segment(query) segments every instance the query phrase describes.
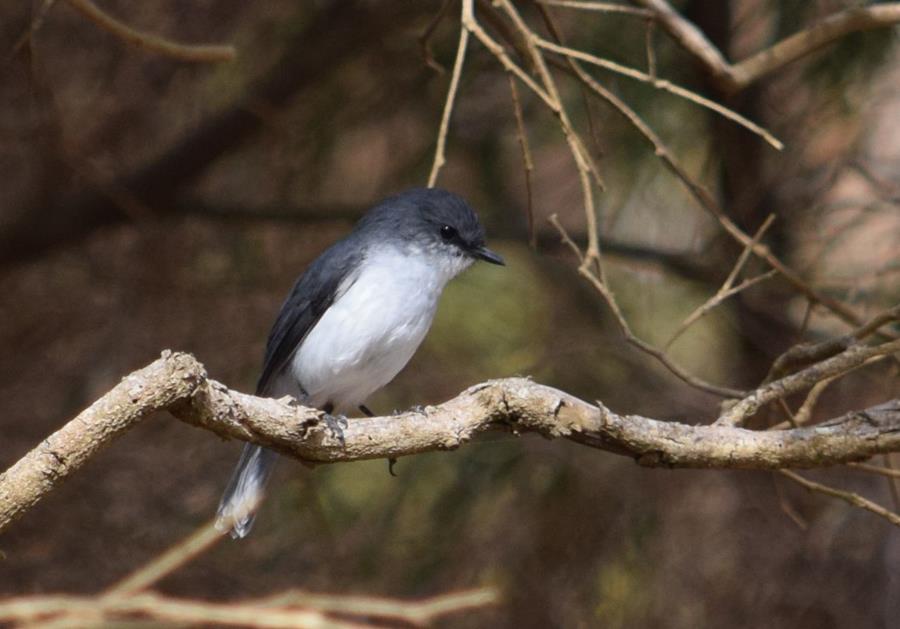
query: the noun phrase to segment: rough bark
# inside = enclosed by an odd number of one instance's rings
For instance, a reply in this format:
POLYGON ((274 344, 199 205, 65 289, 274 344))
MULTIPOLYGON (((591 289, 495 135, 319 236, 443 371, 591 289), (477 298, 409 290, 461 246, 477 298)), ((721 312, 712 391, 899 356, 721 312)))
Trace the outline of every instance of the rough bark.
MULTIPOLYGON (((640 465, 665 467, 766 469, 822 467, 865 459, 879 453, 900 451, 900 398, 866 410, 853 412, 812 427, 773 431, 753 431, 725 424, 695 425, 614 413, 599 403, 593 405, 559 390, 522 378, 495 379, 472 387, 442 404, 391 416, 354 419, 346 427, 341 441, 327 428, 320 411, 299 406, 291 401, 260 398, 234 391, 207 377, 205 369, 192 355, 166 351, 156 362, 127 376, 118 385, 0 475, 0 531, 35 504, 119 435, 157 411, 168 410, 175 418, 226 437, 259 443, 308 462, 327 463, 402 456, 430 451, 456 449, 486 431, 535 432, 548 438, 562 438, 634 458, 640 465)), ((808 385, 819 375, 817 365, 764 387, 767 392, 774 386, 786 394, 808 385)), ((754 413, 762 396, 754 392, 745 412, 754 413)), ((860 350, 842 353, 848 365, 861 358, 860 350)), ((885 352, 894 346, 889 343, 882 346, 885 352)))

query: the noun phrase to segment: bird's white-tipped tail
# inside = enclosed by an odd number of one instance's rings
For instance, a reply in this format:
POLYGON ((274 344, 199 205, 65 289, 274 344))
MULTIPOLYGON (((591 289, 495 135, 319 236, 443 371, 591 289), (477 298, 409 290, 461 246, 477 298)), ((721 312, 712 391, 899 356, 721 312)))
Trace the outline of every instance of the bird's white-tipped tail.
POLYGON ((264 494, 264 490, 279 455, 275 452, 253 444, 245 445, 240 458, 221 500, 217 511, 216 528, 236 539, 245 537, 250 531, 256 517, 257 508, 264 494))

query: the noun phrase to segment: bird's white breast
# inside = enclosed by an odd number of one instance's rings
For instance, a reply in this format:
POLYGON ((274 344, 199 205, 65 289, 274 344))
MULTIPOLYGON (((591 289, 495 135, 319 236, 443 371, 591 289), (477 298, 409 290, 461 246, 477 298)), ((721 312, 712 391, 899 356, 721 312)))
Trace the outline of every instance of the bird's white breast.
POLYGON ((407 252, 386 246, 368 252, 359 272, 353 274, 339 290, 339 297, 327 310, 309 333, 292 359, 291 372, 308 396, 307 403, 320 407, 330 402, 339 411, 347 412, 359 405, 371 394, 392 380, 407 363, 424 338, 431 324, 442 289, 448 280, 461 270, 434 263, 427 255, 407 252))

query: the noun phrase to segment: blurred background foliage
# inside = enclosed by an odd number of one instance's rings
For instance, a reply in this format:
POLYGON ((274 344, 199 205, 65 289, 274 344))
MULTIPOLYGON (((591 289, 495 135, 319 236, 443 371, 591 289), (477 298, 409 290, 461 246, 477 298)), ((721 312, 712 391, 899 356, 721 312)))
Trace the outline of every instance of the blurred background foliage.
MULTIPOLYGON (((174 1, 139 3, 107 0, 101 6, 137 27, 188 42, 234 42, 240 54, 231 64, 189 65, 127 47, 59 2, 26 47, 4 60, 0 94, 0 468, 5 468, 125 375, 169 348, 194 352, 214 377, 239 390, 252 391, 269 325, 296 275, 376 199, 426 180, 448 79, 425 64, 417 42, 440 3, 174 1)), ((454 619, 447 626, 572 627, 889 627, 900 617, 900 533, 862 511, 805 494, 766 473, 645 470, 615 456, 531 438, 487 443, 400 460, 394 479, 382 461, 316 468, 283 463, 251 538, 223 544, 162 584, 169 594, 226 599, 292 587, 390 595, 424 595, 482 584, 498 585, 506 602, 497 609, 454 619)), ((483 379, 522 374, 623 411, 698 422, 713 418, 720 399, 693 389, 627 344, 545 219, 554 212, 580 242, 585 238, 578 179, 555 119, 532 96, 522 98, 535 164, 533 202, 539 247, 527 247, 525 183, 507 80, 490 54, 472 43, 462 82, 440 185, 462 193, 478 208, 508 268, 475 268, 449 287, 431 334, 408 368, 369 405, 378 413, 438 402, 483 379)), ((719 100, 772 129, 788 146, 780 154, 735 125, 648 86, 598 72, 596 76, 635 108, 748 233, 776 213, 767 243, 817 286, 869 315, 899 301, 900 67, 895 29, 856 34, 732 97, 719 93, 697 65, 660 32, 654 34, 660 74, 719 100)), ((96 592, 210 518, 240 448, 161 416, 131 432, 0 537, 0 593, 96 592)), ((740 252, 668 174, 640 137, 613 112, 583 98, 577 86, 562 79, 566 97, 598 160, 607 186, 599 201, 609 278, 637 335, 661 345, 726 276, 740 252)), ((760 381, 774 357, 794 342, 847 330, 776 280, 758 285, 709 315, 675 343, 671 355, 690 371, 722 385, 748 387, 760 381)), ((689 0, 675 4, 735 60, 836 11, 862 3, 845 0, 689 0)), ((644 23, 627 16, 554 10, 569 44, 623 63, 644 68, 644 23)), ((896 375, 865 368, 829 389, 819 409, 823 418, 879 401, 898 390, 896 375)), ((0 5, 0 51, 10 51, 43 3, 36 1, 0 5)), ((454 7, 430 41, 436 60, 450 68, 459 30, 454 7)), ((818 475, 889 502, 884 480, 821 471, 818 475)), ((533 5, 521 2, 524 16, 540 29, 533 5)))

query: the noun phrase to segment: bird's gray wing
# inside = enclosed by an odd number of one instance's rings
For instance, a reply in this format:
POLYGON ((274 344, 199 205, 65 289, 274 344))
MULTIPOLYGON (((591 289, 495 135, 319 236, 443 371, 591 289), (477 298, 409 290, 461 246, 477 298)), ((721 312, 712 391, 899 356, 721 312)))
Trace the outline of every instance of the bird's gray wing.
POLYGON ((305 337, 335 300, 353 284, 365 251, 352 235, 333 245, 317 258, 302 276, 298 279, 284 303, 270 332, 266 349, 263 369, 257 384, 257 395, 266 395, 269 387, 286 366, 305 337))

